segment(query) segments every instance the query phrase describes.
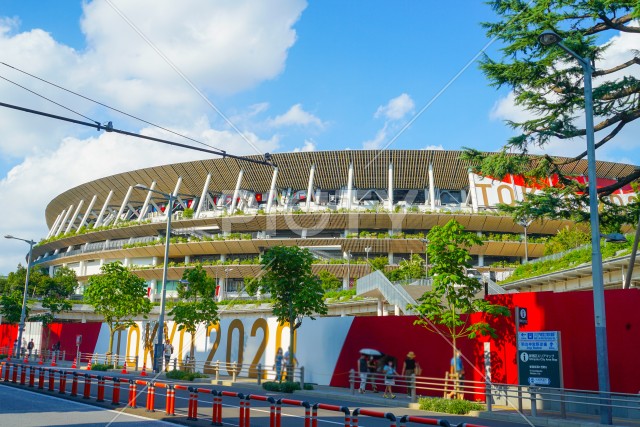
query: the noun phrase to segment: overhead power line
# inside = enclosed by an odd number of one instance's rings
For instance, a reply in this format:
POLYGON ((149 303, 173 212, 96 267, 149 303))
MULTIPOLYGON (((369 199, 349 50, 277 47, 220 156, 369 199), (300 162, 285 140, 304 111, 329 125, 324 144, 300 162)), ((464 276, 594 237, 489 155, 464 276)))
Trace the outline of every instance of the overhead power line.
POLYGON ((7 108, 64 121, 97 129, 99 131, 103 130, 107 132, 112 132, 137 138, 158 142, 165 144, 199 151, 227 158, 231 158, 242 161, 274 167, 269 153, 264 153, 264 160, 260 160, 252 159, 247 157, 230 154, 223 150, 213 150, 174 142, 163 139, 139 134, 115 128, 111 121, 104 125, 98 122, 86 122, 66 117, 14 105, 0 102, 0 106, 7 108))

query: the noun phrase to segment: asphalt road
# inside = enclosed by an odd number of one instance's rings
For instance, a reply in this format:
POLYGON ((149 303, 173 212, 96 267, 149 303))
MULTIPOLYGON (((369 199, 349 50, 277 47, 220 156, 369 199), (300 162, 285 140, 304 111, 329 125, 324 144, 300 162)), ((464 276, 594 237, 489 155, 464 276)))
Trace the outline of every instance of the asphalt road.
MULTIPOLYGON (((81 425, 111 425, 109 420, 115 420, 114 425, 120 426, 128 423, 153 422, 140 419, 132 420, 129 416, 149 417, 153 419, 188 425, 210 425, 212 414, 212 394, 198 393, 198 422, 187 421, 188 400, 189 392, 182 390, 176 391, 175 416, 165 416, 166 389, 156 387, 155 412, 151 413, 145 411, 147 391, 144 386, 138 386, 137 409, 125 408, 128 398, 128 384, 122 382, 120 393, 120 406, 111 406, 113 386, 111 381, 106 381, 104 401, 100 407, 88 406, 85 402, 95 404, 97 393, 97 382, 93 380, 91 386, 91 399, 74 398, 76 403, 58 397, 67 397, 71 388, 71 376, 67 377, 66 396, 60 396, 57 375, 53 392, 47 391, 49 385, 48 376, 44 383, 44 390, 37 391, 38 383, 37 377, 33 388, 0 383, 0 426, 26 425, 30 426, 81 425), (87 424, 87 416, 92 420, 87 424)), ((383 413, 391 413, 397 416, 408 415, 430 418, 446 419, 453 425, 464 422, 472 423, 489 427, 500 427, 524 425, 533 426, 524 420, 521 425, 509 422, 479 419, 474 417, 432 413, 400 407, 384 406, 372 403, 348 401, 337 396, 285 395, 267 392, 255 386, 241 384, 229 387, 187 383, 180 384, 224 391, 292 399, 339 406, 346 406, 351 409, 360 408, 383 413)), ((222 415, 224 426, 239 427, 239 413, 240 399, 226 396, 223 399, 222 415)), ((251 409, 250 414, 252 427, 269 427, 269 403, 251 399, 251 409)), ((282 405, 282 427, 302 427, 304 423, 304 408, 291 405, 282 405)), ((318 427, 326 427, 345 426, 344 413, 318 410, 318 427)), ((386 419, 360 415, 358 425, 364 427, 389 427, 390 421, 386 419)), ((84 385, 80 379, 77 393, 82 396, 84 385)), ((419 425, 415 423, 408 423, 408 427, 419 425)), ((165 423, 157 425, 169 425, 165 423)))

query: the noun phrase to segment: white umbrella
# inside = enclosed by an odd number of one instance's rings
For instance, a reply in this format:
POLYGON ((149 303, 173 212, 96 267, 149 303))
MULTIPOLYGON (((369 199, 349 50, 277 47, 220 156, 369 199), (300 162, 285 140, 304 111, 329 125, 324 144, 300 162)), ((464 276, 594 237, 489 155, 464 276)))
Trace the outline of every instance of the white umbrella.
POLYGON ((379 351, 374 349, 364 348, 359 351, 359 353, 368 356, 382 356, 382 353, 379 351))

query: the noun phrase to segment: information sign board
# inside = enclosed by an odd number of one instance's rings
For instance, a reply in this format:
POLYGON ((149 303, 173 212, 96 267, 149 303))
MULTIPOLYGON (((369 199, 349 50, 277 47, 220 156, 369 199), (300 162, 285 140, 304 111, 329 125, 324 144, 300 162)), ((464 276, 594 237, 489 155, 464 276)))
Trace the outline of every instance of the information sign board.
POLYGON ((519 384, 527 386, 542 386, 558 388, 562 388, 562 378, 560 344, 560 333, 556 331, 537 331, 535 332, 519 332, 517 336, 518 364, 519 384))

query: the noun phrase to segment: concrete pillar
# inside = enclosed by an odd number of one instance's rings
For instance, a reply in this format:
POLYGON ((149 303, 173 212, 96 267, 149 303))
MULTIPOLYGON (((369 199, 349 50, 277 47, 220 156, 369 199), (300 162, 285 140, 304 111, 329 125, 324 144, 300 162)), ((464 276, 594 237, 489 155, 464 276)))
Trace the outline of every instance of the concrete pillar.
POLYGON ((237 180, 236 186, 234 191, 229 213, 232 214, 235 212, 237 205, 237 200, 239 196, 239 192, 244 173, 242 169, 240 169, 237 180))
POLYGON ((55 235, 55 231, 56 231, 63 216, 64 212, 64 209, 63 212, 56 217, 56 219, 53 224, 47 235, 47 239, 55 235))
POLYGON ((56 236, 62 234, 64 227, 64 226, 70 215, 74 205, 70 205, 69 208, 64 211, 63 218, 61 221, 55 234, 56 236))
POLYGON ((84 202, 84 200, 80 200, 80 201, 76 209, 70 219, 67 227, 65 231, 65 234, 70 232, 72 228, 72 227, 76 220, 78 216, 80 210, 84 202))
MULTIPOLYGON (((152 192, 148 190, 143 206, 140 211, 140 216, 139 214, 138 222, 141 222, 145 216, 147 212, 150 201, 152 196, 152 192)), ((156 181, 152 181, 151 185, 148 187, 152 190, 155 189, 156 183, 156 181)))
POLYGON ((195 212, 194 218, 196 219, 199 217, 204 205, 206 204, 206 199, 208 196, 208 190, 210 183, 211 179, 211 175, 210 172, 207 176, 204 184, 199 202, 197 204, 197 208, 195 212))
POLYGON ((315 172, 315 165, 314 163, 311 167, 309 177, 307 190, 306 197, 306 212, 309 212, 310 210, 311 197, 313 189, 314 176, 315 172))
POLYGON ((102 223, 104 214, 113 195, 113 190, 110 190, 101 210, 92 228, 96 228, 100 226, 102 223))
POLYGON ((78 229, 84 227, 93 208, 97 199, 97 195, 94 195, 91 200, 87 209, 78 227, 78 229))
POLYGON ((275 195, 275 189, 277 180, 278 172, 278 168, 276 167, 273 171, 272 179, 269 194, 267 203, 266 214, 269 214, 271 211, 271 209, 275 195))
POLYGON ((394 254, 393 252, 389 252, 388 255, 388 264, 393 264, 393 260, 394 254))
POLYGON ((388 205, 387 210, 388 208, 389 212, 393 212, 393 207, 394 203, 393 196, 393 192, 394 188, 393 184, 394 172, 393 165, 390 161, 388 169, 388 205))
POLYGON ((129 187, 117 214, 115 218, 113 223, 114 225, 118 223, 122 214, 123 214, 125 208, 130 198, 131 194, 133 190, 133 186, 129 186, 129 187))
POLYGON ((347 195, 347 197, 346 210, 350 210, 352 206, 353 194, 353 182, 354 168, 353 163, 350 163, 348 171, 347 195))
POLYGON ((432 211, 435 210, 435 189, 434 176, 433 167, 431 163, 430 162, 428 170, 429 184, 429 192, 430 206, 432 211))

